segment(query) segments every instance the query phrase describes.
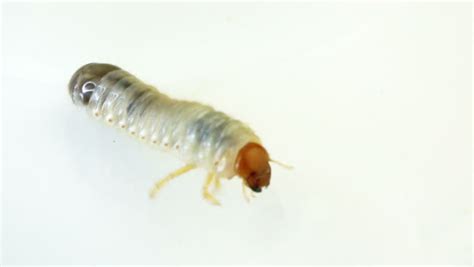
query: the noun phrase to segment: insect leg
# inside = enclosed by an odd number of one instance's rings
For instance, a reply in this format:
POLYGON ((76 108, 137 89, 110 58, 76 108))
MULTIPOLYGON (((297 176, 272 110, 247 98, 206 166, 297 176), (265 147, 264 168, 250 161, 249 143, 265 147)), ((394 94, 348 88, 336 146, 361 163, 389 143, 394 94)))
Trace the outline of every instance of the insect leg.
POLYGON ((250 202, 249 193, 248 194, 247 184, 246 186, 245 181, 242 181, 242 191, 244 198, 247 202, 250 202))
POLYGON ((220 205, 219 201, 209 192, 209 188, 211 184, 216 178, 216 174, 214 173, 209 173, 204 184, 202 193, 204 198, 209 201, 213 204, 216 205, 220 205))
POLYGON ((214 190, 216 191, 220 189, 221 187, 220 178, 216 176, 214 179, 214 190))
POLYGON ((149 193, 150 198, 153 198, 163 186, 173 179, 189 171, 196 168, 196 166, 191 164, 189 164, 169 174, 165 177, 157 182, 155 184, 149 193))

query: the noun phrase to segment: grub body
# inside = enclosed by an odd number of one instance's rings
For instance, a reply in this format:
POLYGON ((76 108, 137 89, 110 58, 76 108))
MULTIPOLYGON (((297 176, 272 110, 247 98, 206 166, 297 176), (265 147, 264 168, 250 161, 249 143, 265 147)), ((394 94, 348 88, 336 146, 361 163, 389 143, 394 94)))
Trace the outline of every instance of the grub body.
POLYGON ((216 174, 220 177, 231 177, 235 175, 235 160, 240 149, 249 142, 260 143, 260 139, 256 135, 247 125, 227 115, 201 103, 174 99, 160 92, 154 87, 144 83, 131 74, 113 65, 91 63, 80 68, 72 77, 69 91, 75 104, 86 107, 94 116, 109 124, 126 131, 131 135, 151 145, 166 151, 170 151, 187 163, 196 165, 216 174))

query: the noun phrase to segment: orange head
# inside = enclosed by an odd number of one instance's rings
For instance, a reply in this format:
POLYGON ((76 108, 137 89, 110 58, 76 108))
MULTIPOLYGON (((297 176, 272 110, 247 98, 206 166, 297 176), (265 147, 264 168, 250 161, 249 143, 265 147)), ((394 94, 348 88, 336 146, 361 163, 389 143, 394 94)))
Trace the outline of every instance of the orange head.
POLYGON ((255 192, 261 192, 261 188, 269 186, 271 175, 271 168, 269 164, 270 159, 268 154, 264 147, 256 143, 250 142, 240 149, 237 156, 235 164, 235 170, 238 176, 242 177, 245 181, 248 187, 252 189, 255 192))

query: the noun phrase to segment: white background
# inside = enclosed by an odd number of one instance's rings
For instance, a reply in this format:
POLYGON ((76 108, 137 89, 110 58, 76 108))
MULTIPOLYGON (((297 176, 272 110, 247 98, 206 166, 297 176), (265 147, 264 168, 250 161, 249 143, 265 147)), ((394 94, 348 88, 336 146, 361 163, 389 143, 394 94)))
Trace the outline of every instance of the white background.
POLYGON ((322 264, 469 264, 471 253, 471 115, 471 10, 469 4, 254 4, 88 4, 5 4, 3 10, 3 82, 2 86, 3 126, 3 261, 10 264, 116 264, 120 263, 269 264, 303 263, 322 264), (120 66, 173 97, 202 101, 246 122, 259 134, 273 157, 296 166, 293 172, 274 166, 271 186, 248 205, 243 199, 239 180, 227 181, 217 196, 224 206, 215 208, 202 200, 200 191, 205 175, 204 169, 188 173, 166 186, 156 200, 148 200, 147 191, 158 178, 183 165, 179 161, 96 121, 71 102, 66 86, 71 75, 79 66, 90 62, 108 62, 120 66))

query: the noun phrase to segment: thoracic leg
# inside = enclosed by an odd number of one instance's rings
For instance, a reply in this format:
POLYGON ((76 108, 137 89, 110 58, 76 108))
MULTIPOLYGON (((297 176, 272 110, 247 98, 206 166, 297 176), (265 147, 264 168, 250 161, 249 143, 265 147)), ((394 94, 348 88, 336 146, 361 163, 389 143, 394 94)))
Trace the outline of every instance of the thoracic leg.
POLYGON ((196 166, 191 164, 183 167, 169 174, 165 177, 157 182, 155 184, 152 188, 149 193, 150 198, 153 198, 163 186, 173 179, 189 171, 196 168, 196 166))
POLYGON ((213 180, 217 179, 215 173, 209 173, 206 180, 202 190, 203 196, 206 200, 210 201, 211 203, 216 205, 220 205, 219 201, 209 192, 209 188, 213 181, 213 180))
POLYGON ((243 180, 242 182, 242 193, 244 197, 244 199, 248 202, 250 202, 249 194, 248 191, 247 186, 243 180))
POLYGON ((220 178, 216 176, 215 175, 214 182, 214 192, 215 192, 221 188, 220 178))

